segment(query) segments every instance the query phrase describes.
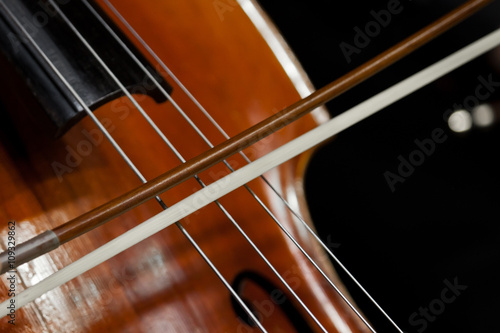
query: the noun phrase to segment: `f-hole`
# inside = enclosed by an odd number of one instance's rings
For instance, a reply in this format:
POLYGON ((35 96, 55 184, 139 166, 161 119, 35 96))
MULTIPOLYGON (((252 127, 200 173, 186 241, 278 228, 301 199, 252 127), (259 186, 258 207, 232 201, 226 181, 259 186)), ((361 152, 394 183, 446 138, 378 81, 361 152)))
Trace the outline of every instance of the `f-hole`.
MULTIPOLYGON (((243 271, 236 276, 232 283, 234 289, 259 321, 265 326, 266 321, 270 322, 276 314, 277 310, 285 316, 289 324, 299 332, 314 332, 311 328, 300 312, 288 298, 285 292, 263 276, 253 271, 243 271), (256 293, 260 294, 257 297, 256 293), (264 299, 261 297, 265 295, 264 299)), ((253 328, 257 326, 240 304, 238 302, 235 297, 231 297, 232 306, 239 319, 246 325, 253 328)))

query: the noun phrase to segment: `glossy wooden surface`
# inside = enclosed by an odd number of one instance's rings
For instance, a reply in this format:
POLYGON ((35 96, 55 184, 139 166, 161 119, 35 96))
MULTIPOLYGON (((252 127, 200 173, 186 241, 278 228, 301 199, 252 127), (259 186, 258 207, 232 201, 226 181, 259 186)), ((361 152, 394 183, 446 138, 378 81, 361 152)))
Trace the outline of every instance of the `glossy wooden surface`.
MULTIPOLYGON (((17 309, 15 332, 250 332, 257 331, 236 317, 228 292, 193 248, 177 229, 169 228, 21 309, 17 309)), ((114 3, 123 14, 226 131, 232 136, 297 100, 299 96, 265 43, 240 8, 234 6, 222 13, 209 1, 124 1, 114 3)), ((27 98, 15 93, 15 81, 3 81, 3 101, 12 116, 2 113, 2 139, 0 149, 0 207, 2 247, 7 234, 7 221, 16 220, 16 240, 20 242, 63 223, 139 185, 139 181, 87 117, 59 141, 46 140, 36 123, 23 113, 35 106, 27 98)), ((241 225, 329 331, 367 331, 354 315, 291 243, 285 238, 271 219, 249 194, 241 189, 222 199, 221 203, 241 225)), ((230 283, 242 272, 255 272, 283 290, 283 286, 214 204, 182 222, 230 283)), ((150 179, 181 163, 124 98, 102 107, 96 113, 146 178, 150 179)), ((160 211, 157 202, 148 202, 108 224, 18 269, 17 293, 160 211)), ((171 103, 159 105, 138 94, 138 100, 186 160, 206 150, 207 146, 174 109, 171 103)), ((261 288, 248 281, 243 283, 241 292, 261 315, 264 325, 270 332, 287 332, 293 330, 289 319, 261 288)), ((308 156, 303 156, 265 175, 307 217, 301 193, 301 176, 308 156)), ((274 195, 258 179, 249 185, 266 202, 276 215, 324 265, 330 271, 327 261, 274 195)), ((247 150, 248 156, 253 159, 317 125, 310 116, 247 150)), ((174 88, 173 96, 214 145, 225 140, 171 80, 174 88)), ((192 179, 161 196, 170 205, 197 190, 200 186, 192 179)), ((224 166, 216 166, 199 175, 207 184, 229 172, 224 166)), ((319 330, 296 301, 291 302, 311 328, 319 330)), ((0 287, 1 300, 7 299, 8 282, 3 278, 0 287)), ((236 156, 229 161, 235 169, 245 163, 236 156)), ((0 327, 2 331, 13 330, 4 317, 0 327)))
MULTIPOLYGON (((289 106, 230 138, 158 176, 150 180, 146 183, 86 213, 59 226, 53 230, 61 245, 97 227, 154 197, 164 192, 206 170, 210 167, 239 152, 303 116, 316 109, 318 105, 322 105, 396 62, 474 13, 492 0, 471 0, 452 11, 432 24, 426 27, 359 67, 344 75, 328 85, 315 91, 305 98, 289 106)), ((16 265, 29 261, 19 256, 20 249, 18 243, 16 265)), ((55 247, 51 247, 37 255, 42 255, 55 247)), ((21 244, 24 246, 32 241, 21 244)))

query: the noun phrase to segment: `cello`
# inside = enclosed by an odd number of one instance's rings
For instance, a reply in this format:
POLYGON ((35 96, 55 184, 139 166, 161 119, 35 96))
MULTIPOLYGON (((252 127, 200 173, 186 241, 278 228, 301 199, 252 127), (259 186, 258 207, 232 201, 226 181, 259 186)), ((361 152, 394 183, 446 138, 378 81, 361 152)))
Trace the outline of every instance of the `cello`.
MULTIPOLYGON (((127 251, 57 290, 37 304, 31 304, 17 313, 20 330, 89 331, 106 329, 117 331, 163 330, 182 331, 251 331, 252 327, 215 276, 178 230, 166 230, 142 244, 127 251)), ((169 66, 208 110, 221 110, 221 115, 211 114, 230 136, 243 131, 249 124, 235 125, 242 119, 254 124, 266 116, 258 113, 282 108, 299 98, 297 92, 260 36, 246 36, 236 27, 252 30, 250 21, 240 18, 245 14, 237 7, 232 7, 235 16, 222 19, 211 4, 191 4, 185 8, 177 4, 158 8, 122 2, 119 9, 135 27, 143 26, 144 31, 161 24, 165 29, 146 43, 156 50, 162 45, 170 45, 159 58, 178 59, 169 66), (194 22, 207 24, 194 42, 187 40, 186 27, 194 22), (253 60, 237 70, 237 59, 248 53, 253 54, 253 60), (265 94, 278 88, 291 91, 272 94, 271 104, 264 106, 265 94), (267 50, 265 55, 257 56, 252 40, 267 50), (161 11, 162 16, 138 15, 142 10, 161 11), (274 70, 263 67, 265 57, 276 66, 274 70), (210 87, 218 87, 204 98, 202 91, 210 87), (241 95, 252 96, 242 104, 241 95), (187 55, 197 56, 195 60, 187 61, 187 55), (284 77, 287 83, 278 82, 277 77, 284 77), (164 18, 167 13, 171 19, 166 24, 164 18), (241 113, 227 110, 248 110, 241 113), (224 37, 230 42, 217 40, 224 37)), ((24 217, 16 218, 16 234, 20 241, 52 228, 139 185, 140 181, 116 155, 112 146, 98 136, 90 119, 83 119, 58 141, 46 140, 36 121, 13 114, 2 124, 10 131, 2 161, 16 161, 11 165, 2 162, 6 174, 3 199, 11 204, 5 206, 5 219, 10 220, 21 211, 24 217)), ((294 326, 300 331, 317 329, 290 294, 286 295, 290 305, 279 306, 286 292, 277 287, 281 283, 258 258, 249 255, 253 250, 230 225, 219 207, 215 206, 195 214, 183 222, 222 273, 261 317, 263 325, 274 325, 269 330, 289 330, 294 326)), ((220 202, 254 240, 280 252, 269 251, 266 255, 310 307, 314 313, 325 313, 327 331, 350 329, 362 331, 367 329, 349 311, 339 298, 303 259, 287 259, 281 250, 296 251, 288 239, 269 239, 270 232, 259 222, 269 218, 266 212, 255 209, 253 197, 241 192, 241 196, 224 199, 220 202), (312 294, 323 301, 315 304, 308 299, 312 294)), ((145 134, 150 132, 149 125, 130 108, 130 103, 123 97, 100 107, 95 113, 123 146, 146 179, 150 179, 180 163, 179 158, 164 148, 165 143, 155 135, 147 139, 145 134)), ((96 230, 29 264, 27 270, 19 269, 19 276, 28 286, 161 210, 157 202, 149 202, 96 230)), ((176 114, 172 103, 159 103, 139 95, 137 99, 176 147, 182 147, 183 158, 187 160, 203 151, 207 144, 194 133, 191 127, 181 127, 182 117, 176 114)), ((304 217, 308 214, 296 192, 301 190, 300 178, 307 160, 307 154, 265 175, 304 217)), ((302 228, 282 206, 273 193, 266 193, 259 184, 249 186, 273 211, 316 258, 321 259, 323 255, 302 228)), ((314 118, 309 117, 286 129, 280 138, 271 137, 246 153, 252 159, 314 126, 314 118)), ((167 206, 197 190, 200 185, 191 180, 160 196, 167 206)), ((208 119, 201 117, 195 121, 212 143, 218 143, 225 139, 208 119)), ((227 172, 226 167, 220 166, 199 174, 207 185, 227 172)), ((36 105, 18 98, 7 109, 19 104, 33 110, 36 105)), ((243 165, 245 161, 236 158, 228 160, 233 169, 243 165)), ((177 102, 182 105, 193 103, 180 93, 177 102)), ((334 280, 334 274, 324 262, 323 267, 334 280)), ((173 96, 180 88, 171 82, 173 96)), ((265 224, 276 232, 277 226, 265 224)))

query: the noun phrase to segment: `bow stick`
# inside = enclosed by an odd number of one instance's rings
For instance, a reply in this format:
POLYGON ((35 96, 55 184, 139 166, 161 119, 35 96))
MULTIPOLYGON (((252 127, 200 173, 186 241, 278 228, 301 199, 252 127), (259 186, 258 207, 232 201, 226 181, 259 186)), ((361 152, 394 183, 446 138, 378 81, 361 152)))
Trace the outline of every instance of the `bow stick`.
POLYGON ((471 0, 364 64, 319 90, 219 145, 177 167, 172 169, 141 186, 115 199, 53 229, 45 232, 17 246, 15 263, 8 262, 8 252, 0 253, 0 275, 5 272, 55 249, 61 245, 99 226, 156 196, 246 148, 303 116, 384 69, 446 31, 488 4, 493 0, 471 0))

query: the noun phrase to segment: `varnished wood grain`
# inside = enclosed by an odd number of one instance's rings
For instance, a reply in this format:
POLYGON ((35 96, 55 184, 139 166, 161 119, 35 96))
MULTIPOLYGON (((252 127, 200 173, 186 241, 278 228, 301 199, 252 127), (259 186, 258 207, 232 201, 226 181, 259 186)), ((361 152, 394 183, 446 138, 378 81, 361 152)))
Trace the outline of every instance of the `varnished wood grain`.
MULTIPOLYGON (((132 248, 16 312, 16 331, 23 332, 166 332, 256 332, 235 316, 227 290, 178 230, 170 228, 132 248)), ((298 94, 263 40, 241 10, 236 6, 221 18, 210 1, 165 2, 125 0, 115 4, 152 47, 231 136, 236 134, 299 99, 298 94)), ((47 229, 53 228, 141 184, 105 139, 99 138, 90 119, 85 119, 59 141, 48 140, 23 111, 35 107, 27 98, 14 94, 14 81, 5 84, 5 103, 13 117, 3 115, 2 125, 8 134, 2 137, 0 180, 2 234, 5 240, 7 220, 17 220, 16 236, 19 243, 47 229), (71 171, 58 176, 54 171, 54 162, 64 164, 71 171), (79 157, 67 157, 77 152, 79 157)), ((279 230, 248 193, 241 189, 223 198, 221 202, 317 315, 328 330, 334 332, 348 326, 354 331, 366 330, 279 230)), ((241 271, 257 272, 282 289, 279 282, 216 206, 212 205, 182 222, 230 283, 241 271)), ((101 108, 95 112, 148 180, 181 163, 124 98, 101 108)), ((109 223, 18 269, 18 292, 160 211, 157 202, 148 202, 109 223)), ((157 105, 151 100, 138 95, 140 103, 185 158, 189 159, 206 150, 207 146, 175 111, 171 103, 157 105)), ((267 178, 292 202, 304 200, 296 197, 307 155, 268 173, 267 178)), ((300 241, 321 260, 321 254, 275 196, 259 180, 249 184, 300 241)), ((281 131, 246 151, 253 160, 316 125, 311 117, 306 117, 296 124, 281 131)), ((215 145, 225 140, 174 84, 173 96, 215 145)), ((268 311, 260 310, 264 325, 274 332, 292 329, 288 320, 275 304, 268 311)), ((192 179, 161 196, 170 205, 197 190, 200 186, 192 179)), ((224 166, 218 165, 200 174, 200 178, 208 184, 228 172, 224 166)), ((297 303, 292 302, 310 326, 318 330, 297 303)), ((242 158, 234 157, 229 162, 236 168, 244 164, 242 158)), ((7 282, 2 280, 0 293, 3 301, 7 294, 7 282)), ((1 320, 1 330, 11 330, 6 317, 1 320)), ((253 301, 262 303, 262 292, 253 301)))
MULTIPOLYGON (((490 2, 489 0, 471 0, 460 7, 359 67, 301 100, 252 126, 246 130, 176 167, 171 169, 141 186, 133 190, 54 229, 54 232, 61 245, 97 227, 188 179, 244 149, 287 125, 336 97, 407 55, 437 36, 446 31, 490 2)), ((27 262, 28 258, 19 255, 19 245, 18 247, 17 265, 27 262)), ((32 242, 28 242, 21 245, 29 246, 32 242)), ((49 246, 46 251, 51 250, 55 247, 49 246)), ((39 255, 46 253, 41 251, 39 255)))

